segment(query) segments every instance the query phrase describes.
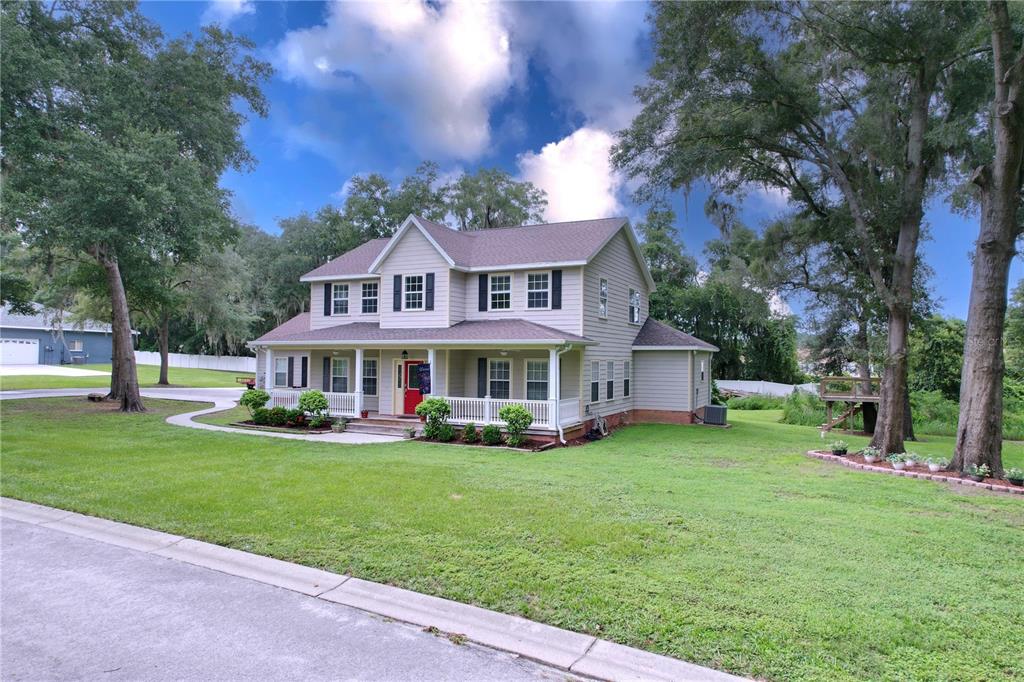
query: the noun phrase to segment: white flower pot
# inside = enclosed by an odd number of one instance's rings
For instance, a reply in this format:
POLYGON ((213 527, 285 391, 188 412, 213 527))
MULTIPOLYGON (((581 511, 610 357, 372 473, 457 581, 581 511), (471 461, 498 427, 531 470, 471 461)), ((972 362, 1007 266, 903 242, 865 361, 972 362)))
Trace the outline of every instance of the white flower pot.
POLYGON ((905 467, 906 463, 904 462, 893 462, 892 465, 894 469, 899 470, 903 470, 905 467))
POLYGON ((864 461, 867 463, 874 463, 876 460, 876 456, 866 455, 864 457, 864 461))
POLYGON ((935 473, 941 471, 942 468, 941 465, 935 464, 930 464, 929 463, 928 468, 930 472, 935 473))

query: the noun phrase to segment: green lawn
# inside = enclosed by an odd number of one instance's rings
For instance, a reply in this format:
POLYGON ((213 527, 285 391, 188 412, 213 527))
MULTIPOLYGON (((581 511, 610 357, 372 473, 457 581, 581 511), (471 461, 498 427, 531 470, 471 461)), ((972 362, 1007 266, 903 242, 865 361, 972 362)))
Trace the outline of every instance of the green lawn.
MULTIPOLYGON (((999 680, 1024 676, 1024 498, 846 469, 805 457, 800 453, 822 442, 813 428, 777 424, 778 413, 731 413, 734 429, 666 426, 632 426, 595 445, 530 454, 414 443, 345 446, 196 431, 164 424, 166 414, 195 406, 150 400, 145 415, 123 415, 76 398, 2 403, 2 494, 121 520, 505 611, 738 673, 772 679, 999 680)), ((913 448, 925 454, 949 453, 951 439, 933 438, 913 448)), ((1024 446, 1007 445, 1007 461, 1024 463, 1024 446)))
MULTIPOLYGON (((0 390, 44 389, 55 388, 107 388, 111 384, 108 376, 69 377, 65 376, 0 376, 0 390)), ((253 376, 244 372, 236 372, 170 367, 168 375, 171 387, 240 387, 235 378, 242 376, 253 376)), ((138 376, 141 387, 156 387, 159 376, 159 366, 138 365, 138 376)), ((110 372, 111 364, 74 365, 78 368, 110 372)))

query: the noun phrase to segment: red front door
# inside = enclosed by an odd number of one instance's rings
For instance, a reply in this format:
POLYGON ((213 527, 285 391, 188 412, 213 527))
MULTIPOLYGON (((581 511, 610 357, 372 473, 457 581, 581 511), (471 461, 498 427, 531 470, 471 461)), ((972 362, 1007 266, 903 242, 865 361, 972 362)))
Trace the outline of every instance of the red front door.
POLYGON ((415 408, 423 399, 423 395, 420 390, 418 367, 423 362, 416 360, 408 360, 403 362, 404 382, 404 414, 415 414, 415 408))

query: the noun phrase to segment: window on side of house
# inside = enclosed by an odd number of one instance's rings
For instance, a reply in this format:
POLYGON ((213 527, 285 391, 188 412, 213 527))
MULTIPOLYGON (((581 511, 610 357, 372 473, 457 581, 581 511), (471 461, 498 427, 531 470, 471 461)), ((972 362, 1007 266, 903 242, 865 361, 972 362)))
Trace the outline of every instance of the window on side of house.
POLYGON ((703 382, 705 378, 705 361, 701 359, 700 368, 700 380, 703 382))
POLYGON ((527 273, 527 307, 530 309, 547 309, 550 305, 550 273, 545 272, 543 273, 527 273))
POLYGON ((629 289, 629 322, 632 324, 639 324, 641 312, 640 309, 640 291, 633 289, 629 289))
POLYGON ((599 282, 598 316, 603 319, 607 319, 608 315, 608 303, 609 283, 607 279, 602 278, 599 282))
POLYGON ((591 366, 591 402, 598 402, 600 399, 600 361, 592 361, 591 366))
POLYGON ((506 359, 495 359, 488 362, 489 367, 488 371, 489 377, 489 394, 492 399, 506 399, 510 398, 511 376, 511 361, 506 359))
POLYGON ((614 361, 608 360, 607 365, 606 399, 610 400, 614 398, 614 361))
POLYGON ((363 282, 361 288, 361 309, 363 314, 374 314, 378 313, 379 297, 379 282, 363 282))
POLYGON ((348 369, 349 365, 348 358, 340 357, 333 357, 331 361, 331 388, 332 392, 341 393, 347 393, 349 388, 348 383, 349 372, 348 369))
POLYGON ((74 352, 82 352, 84 349, 84 345, 82 339, 75 339, 67 342, 67 346, 69 351, 74 352))
POLYGON ((547 400, 549 387, 549 367, 548 360, 526 360, 526 398, 529 400, 547 400))
POLYGON ((408 275, 404 277, 404 310, 424 310, 424 275, 408 275))
POLYGON ((332 291, 332 315, 347 315, 349 311, 349 284, 344 284, 334 283, 332 291))
POLYGON ((630 397, 631 383, 631 370, 632 368, 631 361, 627 360, 623 362, 623 397, 630 397))
POLYGON ((491 310, 507 310, 511 309, 511 284, 512 276, 508 274, 501 275, 491 275, 489 278, 489 305, 491 310))
POLYGON ((364 358, 362 370, 362 391, 365 396, 377 396, 378 374, 378 360, 375 358, 364 358))
POLYGON ((288 385, 288 357, 280 357, 274 359, 274 387, 284 387, 288 385))

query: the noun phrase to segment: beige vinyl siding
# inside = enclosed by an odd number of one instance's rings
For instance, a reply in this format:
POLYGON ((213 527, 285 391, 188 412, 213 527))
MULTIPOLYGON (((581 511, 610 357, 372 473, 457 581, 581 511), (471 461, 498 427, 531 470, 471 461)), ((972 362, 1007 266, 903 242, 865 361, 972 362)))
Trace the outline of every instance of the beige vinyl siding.
POLYGON ((633 384, 639 384, 636 367, 631 388, 631 397, 623 397, 622 373, 624 361, 633 360, 632 343, 649 312, 649 292, 642 269, 624 232, 620 230, 583 270, 583 284, 582 335, 599 343, 585 349, 583 361, 583 398, 585 404, 589 403, 592 361, 600 361, 600 400, 591 406, 590 415, 606 415, 632 409, 637 391, 633 384), (640 325, 628 323, 630 288, 640 291, 640 325), (599 282, 602 278, 608 280, 608 315, 605 319, 598 317, 599 282), (609 360, 614 362, 614 398, 606 400, 607 364, 609 360))
POLYGON ((693 410, 710 404, 711 382, 711 363, 713 355, 708 352, 696 352, 694 355, 694 386, 696 390, 696 398, 693 410), (700 363, 704 362, 704 377, 701 381, 700 368, 700 363))
POLYGON ((449 327, 449 265, 418 229, 408 229, 380 266, 381 290, 380 324, 382 328, 439 327, 449 327), (405 311, 393 312, 393 301, 394 275, 423 275, 434 273, 434 310, 405 311))
POLYGON ((458 350, 450 350, 446 352, 448 356, 448 390, 447 395, 454 396, 472 397, 475 396, 475 384, 474 384, 472 393, 466 393, 468 386, 466 379, 466 367, 465 352, 458 350))
POLYGON ((266 352, 261 349, 257 349, 255 352, 256 358, 256 370, 255 374, 256 382, 256 387, 261 389, 268 390, 268 383, 265 376, 266 372, 266 352))
POLYGON ((494 274, 508 274, 512 275, 511 309, 479 311, 479 275, 491 273, 466 273, 463 300, 465 320, 478 320, 517 318, 526 320, 578 335, 581 334, 581 318, 580 314, 581 296, 580 285, 582 268, 577 267, 562 268, 562 293, 560 309, 527 309, 527 275, 531 272, 545 272, 550 273, 550 269, 508 272, 495 269, 494 274))
MULTIPOLYGON (((449 270, 449 282, 447 294, 449 302, 449 325, 453 325, 466 320, 466 311, 467 299, 466 290, 468 278, 474 277, 473 275, 454 270, 449 270)), ((439 294, 444 295, 440 291, 439 294)))
MULTIPOLYGON (((380 314, 362 314, 362 283, 367 282, 378 282, 377 278, 368 278, 364 280, 346 280, 338 283, 349 285, 349 313, 345 315, 338 315, 324 316, 324 288, 325 282, 312 282, 311 288, 310 329, 317 329, 335 326, 352 322, 379 322, 380 314)), ((380 298, 378 304, 378 310, 382 309, 384 299, 380 298)))
POLYGON ((689 367, 691 351, 637 351, 634 355, 633 381, 631 385, 635 409, 690 411, 689 396, 689 367))
POLYGON ((560 374, 560 398, 580 397, 581 369, 581 365, 583 353, 577 350, 573 350, 566 353, 562 354, 560 362, 561 373, 560 374))

